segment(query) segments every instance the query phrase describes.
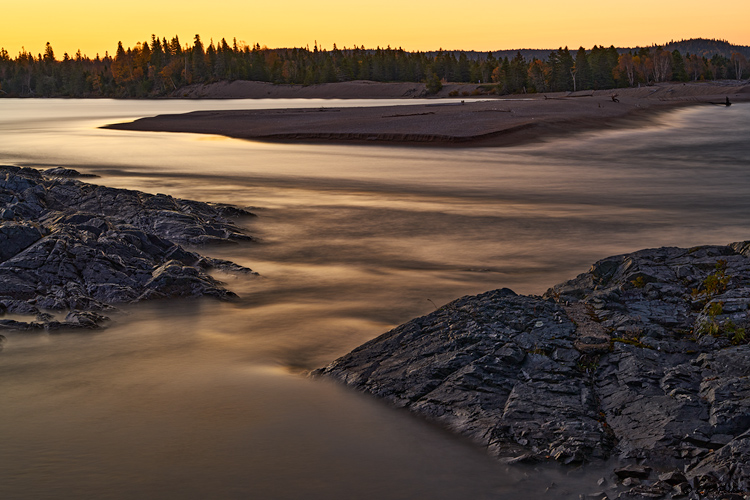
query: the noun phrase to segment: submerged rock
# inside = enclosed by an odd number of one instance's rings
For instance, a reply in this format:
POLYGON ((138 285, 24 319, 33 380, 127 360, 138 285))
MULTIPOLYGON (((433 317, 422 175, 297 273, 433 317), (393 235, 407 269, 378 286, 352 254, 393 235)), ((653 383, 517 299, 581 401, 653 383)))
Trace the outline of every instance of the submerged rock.
POLYGON ((235 296, 206 272, 212 269, 249 274, 253 271, 226 261, 204 257, 181 246, 221 242, 251 241, 251 237, 244 234, 227 216, 252 215, 241 209, 172 198, 168 196, 92 185, 74 179, 78 174, 75 170, 58 168, 40 172, 35 169, 6 166, 0 168, 0 208, 4 220, 0 221, 0 311, 37 316, 37 322, 1 321, 0 328, 22 330, 73 328, 96 328, 108 319, 95 311, 111 310, 113 305, 157 298, 209 296, 224 299, 235 296), (55 312, 69 312, 61 322, 52 319, 55 312))
POLYGON ((681 497, 693 490, 688 481, 717 485, 706 494, 750 493, 750 347, 745 333, 750 326, 750 242, 722 246, 652 249, 604 259, 576 278, 551 288, 543 297, 521 296, 505 289, 459 299, 428 315, 411 321, 367 343, 314 373, 330 377, 443 425, 475 441, 506 462, 544 460, 577 463, 614 458, 629 466, 613 471, 621 478, 630 478, 622 497, 642 498, 681 497), (647 481, 651 468, 661 473, 658 480, 647 481))

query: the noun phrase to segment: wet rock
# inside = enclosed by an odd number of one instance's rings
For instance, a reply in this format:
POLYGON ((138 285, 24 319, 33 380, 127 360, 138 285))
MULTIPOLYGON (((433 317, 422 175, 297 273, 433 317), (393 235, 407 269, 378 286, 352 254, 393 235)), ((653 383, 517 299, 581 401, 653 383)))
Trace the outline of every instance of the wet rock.
POLYGON ((503 463, 507 465, 524 464, 532 464, 537 463, 541 461, 539 457, 532 453, 527 453, 514 457, 509 457, 499 460, 503 463))
POLYGON ((43 237, 45 231, 37 224, 29 223, 5 222, 0 222, 0 262, 5 261, 31 245, 43 237))
POLYGON ((605 491, 599 491, 597 492, 591 493, 583 495, 579 495, 579 499, 582 500, 608 500, 609 498, 605 491))
POLYGON ((651 249, 600 260, 586 273, 554 287, 542 297, 523 297, 505 289, 457 300, 426 316, 412 321, 374 339, 315 373, 331 377, 437 422, 476 441, 498 457, 532 456, 572 464, 612 457, 644 464, 616 469, 617 477, 646 479, 651 468, 661 471, 660 480, 650 483, 630 481, 622 498, 659 498, 671 495, 750 493, 748 444, 750 424, 750 291, 750 241, 723 246, 651 249))
POLYGON ((644 479, 648 479, 652 470, 651 467, 639 465, 627 465, 627 466, 615 469, 614 472, 618 478, 622 479, 629 478, 644 479))
POLYGON ((692 491, 692 487, 688 482, 684 482, 673 486, 672 498, 683 498, 689 495, 692 491))
POLYGON ((22 322, 14 320, 6 319, 0 319, 0 330, 15 331, 44 330, 44 326, 42 324, 34 322, 22 322))
POLYGON ((667 483, 671 485, 675 485, 687 482, 685 475, 678 471, 671 471, 659 475, 659 480, 667 483))
POLYGON ((719 485, 716 477, 713 476, 711 472, 704 474, 700 474, 700 473, 693 475, 693 484, 692 482, 693 489, 697 491, 701 494, 703 494, 717 491, 719 489, 719 485))
POLYGON ((40 329, 95 328, 107 320, 95 311, 112 310, 112 305, 157 298, 209 296, 224 299, 235 296, 207 273, 214 269, 235 273, 253 273, 248 269, 227 261, 208 258, 185 249, 180 244, 197 245, 212 242, 236 242, 251 239, 222 214, 250 215, 242 210, 156 195, 92 185, 72 179, 81 175, 70 169, 50 169, 43 174, 34 169, 0 166, 0 209, 13 211, 13 221, 0 221, 0 305, 9 312, 37 317, 37 322, 3 321, 0 328, 27 331, 40 329), (69 312, 64 321, 53 321, 53 312, 69 312))
POLYGON ((96 328, 105 322, 109 320, 109 318, 105 316, 92 311, 72 311, 66 315, 64 323, 71 326, 77 325, 82 328, 87 328, 92 329, 96 328))
POLYGON ((710 457, 750 427, 748 345, 743 337, 748 325, 747 305, 750 298, 750 243, 743 242, 725 246, 708 246, 689 249, 668 248, 652 249, 606 259, 595 264, 589 272, 551 289, 545 296, 557 301, 572 301, 592 307, 601 326, 612 332, 612 352, 601 356, 595 376, 596 393, 607 422, 619 441, 614 451, 623 458, 647 459, 662 466, 691 466, 710 457))
POLYGON ((569 349, 573 347, 575 327, 563 314, 559 306, 537 298, 519 296, 506 288, 471 298, 467 297, 448 304, 432 314, 412 321, 364 345, 319 372, 371 393, 446 426, 486 446, 491 453, 506 456, 519 451, 552 458, 564 463, 582 462, 588 457, 604 457, 612 445, 608 431, 599 420, 598 408, 587 376, 574 361, 556 360, 551 355, 555 349, 569 349))
POLYGON ((704 486, 700 481, 712 483, 715 475, 724 489, 737 492, 750 492, 750 430, 734 439, 720 449, 712 453, 688 472, 689 476, 698 481, 700 486, 704 486))
MULTIPOLYGON (((222 214, 229 211, 225 208, 218 208, 209 204, 179 199, 163 194, 151 195, 140 192, 86 184, 75 180, 60 179, 56 183, 45 186, 43 202, 50 210, 84 212, 106 217, 110 220, 130 225, 141 230, 158 235, 175 243, 199 246, 210 243, 221 243, 243 241, 252 241, 252 237, 246 235, 222 214)), ((242 215, 251 216, 250 212, 242 212, 242 215)))
POLYGON ((628 495, 632 498, 663 498, 672 492, 672 485, 662 481, 657 481, 652 484, 644 485, 644 484, 633 487, 628 491, 628 495))
POLYGON ((81 173, 76 170, 68 168, 60 167, 54 167, 42 171, 43 175, 49 178, 54 177, 82 178, 87 177, 98 177, 93 174, 85 174, 81 173))
POLYGON ((636 486, 641 484, 641 480, 635 477, 625 477, 627 478, 623 479, 622 484, 623 486, 628 487, 636 486))

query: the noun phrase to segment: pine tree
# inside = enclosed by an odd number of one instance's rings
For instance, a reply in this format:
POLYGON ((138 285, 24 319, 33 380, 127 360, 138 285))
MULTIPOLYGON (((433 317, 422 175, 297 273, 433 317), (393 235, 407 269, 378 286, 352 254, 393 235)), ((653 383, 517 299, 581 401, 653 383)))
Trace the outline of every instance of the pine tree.
POLYGON ((676 81, 683 82, 687 82, 689 79, 686 69, 684 60, 678 49, 674 49, 671 54, 672 60, 672 79, 676 81))
POLYGON ((577 90, 585 90, 593 88, 593 77, 590 65, 589 64, 587 52, 583 47, 580 46, 576 54, 575 63, 575 75, 577 82, 577 90))

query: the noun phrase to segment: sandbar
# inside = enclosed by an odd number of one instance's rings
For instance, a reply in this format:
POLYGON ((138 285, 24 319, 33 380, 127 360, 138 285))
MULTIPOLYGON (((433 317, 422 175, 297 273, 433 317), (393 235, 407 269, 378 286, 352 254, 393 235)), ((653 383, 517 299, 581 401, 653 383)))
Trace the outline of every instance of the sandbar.
POLYGON ((750 102, 750 84, 732 81, 682 84, 664 84, 626 89, 519 95, 498 97, 488 96, 452 99, 412 99, 408 106, 334 107, 192 112, 143 118, 132 122, 107 125, 106 129, 209 134, 259 141, 280 142, 308 142, 442 146, 511 146, 578 131, 641 125, 651 122, 656 113, 682 106, 699 105, 722 106, 728 98, 732 103, 750 102))

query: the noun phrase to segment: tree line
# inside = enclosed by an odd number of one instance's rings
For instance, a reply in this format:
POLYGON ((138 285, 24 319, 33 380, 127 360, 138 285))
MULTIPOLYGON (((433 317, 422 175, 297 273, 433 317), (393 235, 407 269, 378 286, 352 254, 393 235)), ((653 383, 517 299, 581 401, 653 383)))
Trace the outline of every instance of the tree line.
POLYGON ((47 43, 43 54, 34 55, 23 50, 13 59, 5 49, 0 49, 0 97, 154 97, 171 95, 186 85, 238 80, 250 80, 284 84, 313 84, 357 80, 370 80, 384 82, 425 82, 429 92, 438 92, 444 82, 480 83, 486 91, 499 94, 607 89, 650 84, 661 82, 748 78, 748 60, 741 52, 732 52, 730 57, 717 53, 710 57, 656 47, 643 48, 621 53, 614 47, 595 46, 587 51, 582 47, 572 53, 567 47, 550 52, 546 58, 526 58, 519 51, 512 57, 497 58, 490 52, 478 57, 468 57, 466 52, 446 51, 426 52, 409 52, 392 47, 369 49, 363 47, 322 49, 315 43, 314 47, 272 49, 223 40, 205 44, 197 34, 191 43, 182 45, 177 35, 169 40, 152 35, 151 39, 125 49, 120 41, 114 54, 92 59, 78 52, 71 57, 66 52, 61 59, 57 58, 51 45, 47 43))

